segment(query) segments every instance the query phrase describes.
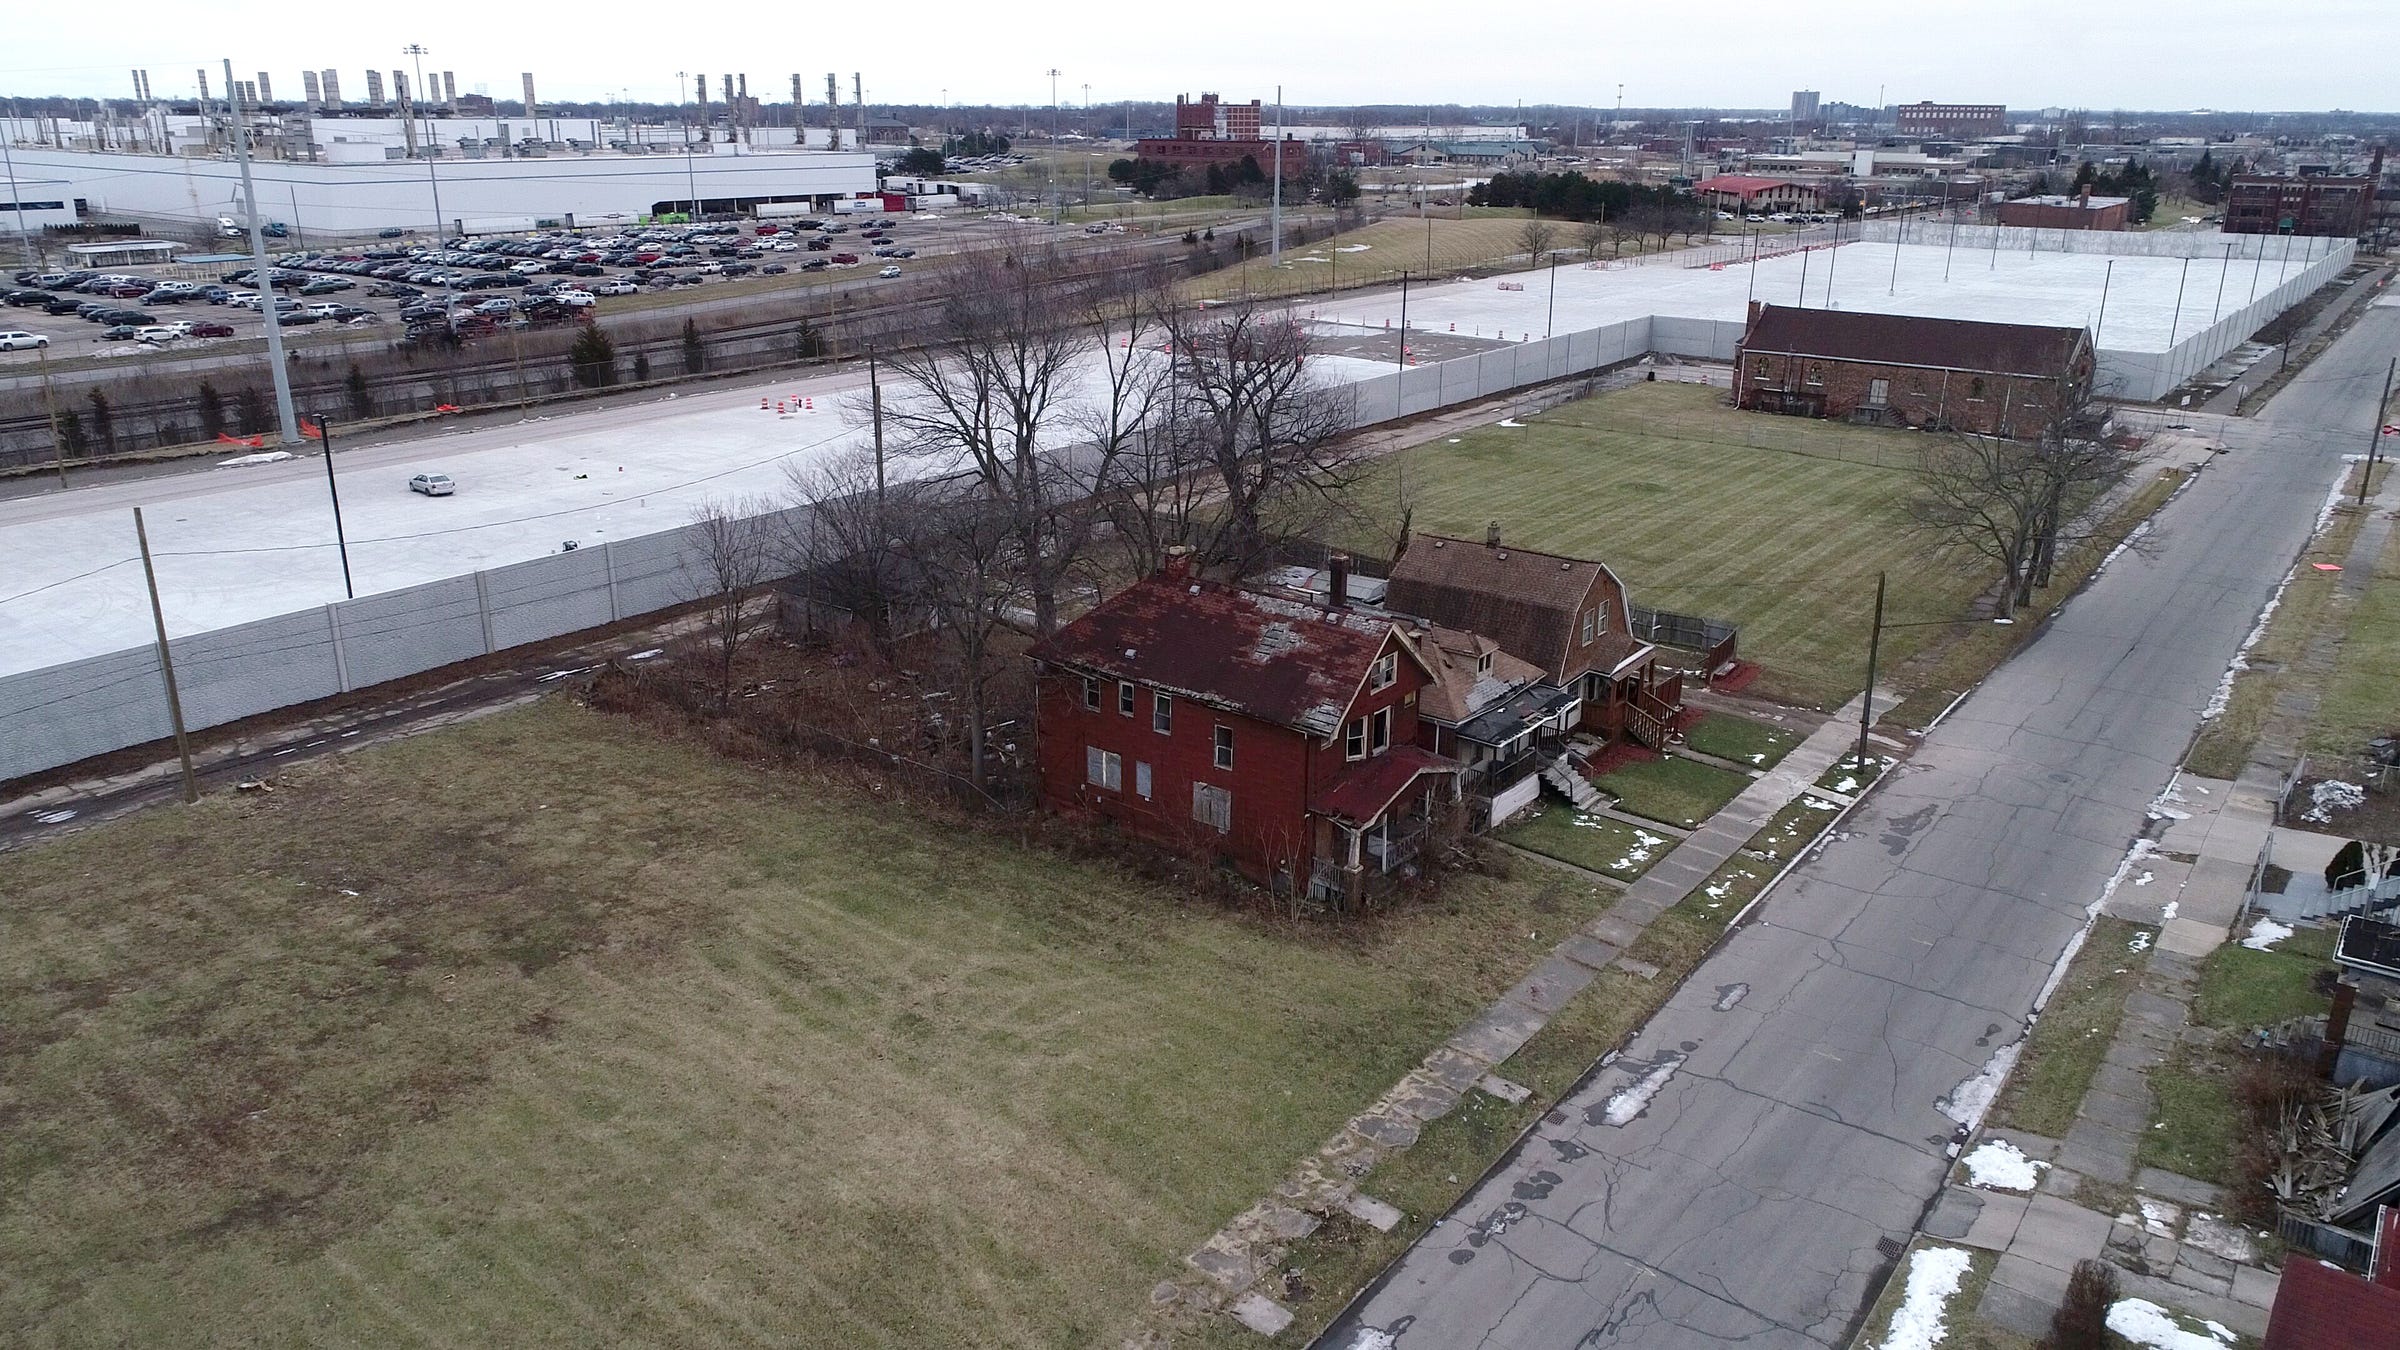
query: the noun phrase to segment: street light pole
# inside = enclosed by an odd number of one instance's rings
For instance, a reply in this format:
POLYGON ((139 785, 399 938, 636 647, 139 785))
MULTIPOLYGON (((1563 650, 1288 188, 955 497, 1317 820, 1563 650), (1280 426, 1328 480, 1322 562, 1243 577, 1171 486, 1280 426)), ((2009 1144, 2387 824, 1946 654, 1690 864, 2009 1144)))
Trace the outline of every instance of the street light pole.
POLYGON ((1879 571, 1870 640, 1865 691, 1863 695, 1858 745, 1855 760, 1858 772, 1863 775, 1866 771, 1869 751, 1869 731, 1873 721, 1873 699, 1885 602, 1886 574, 1879 571))
MULTIPOLYGON (((428 116, 425 121, 421 142, 425 152, 436 222, 436 241, 445 241, 449 236, 439 199, 438 178, 435 167, 436 156, 428 116)), ((403 54, 411 55, 416 71, 417 80, 415 95, 421 106, 424 90, 421 57, 429 52, 419 44, 413 43, 403 49, 403 54)))
POLYGON ((2375 408, 2370 427, 2369 452, 2361 480, 2359 503, 2363 508, 2369 495, 2369 486, 2378 458, 2378 453, 2395 374, 2400 372, 2400 358, 2395 358, 2387 368, 2387 375, 2381 398, 2375 408))
POLYGON ((317 425, 325 467, 347 598, 355 599, 355 593, 342 518, 329 435, 329 420, 320 416, 317 425))
POLYGON ((231 136, 237 153, 246 208, 253 266, 261 298, 260 304, 278 414, 279 444, 288 446, 299 443, 279 314, 271 267, 265 253, 261 212, 252 175, 247 126, 244 121, 229 58, 224 63, 231 136))

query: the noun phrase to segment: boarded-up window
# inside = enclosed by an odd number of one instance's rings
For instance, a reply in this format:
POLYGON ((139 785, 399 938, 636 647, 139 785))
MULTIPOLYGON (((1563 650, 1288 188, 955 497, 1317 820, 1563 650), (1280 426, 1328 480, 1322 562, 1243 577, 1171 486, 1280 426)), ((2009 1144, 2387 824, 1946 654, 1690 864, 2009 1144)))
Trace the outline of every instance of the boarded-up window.
POLYGON ((1112 790, 1122 790, 1122 762, 1119 754, 1087 746, 1087 780, 1090 784, 1112 790))
POLYGON ((1146 800, 1152 796, 1152 778, 1151 767, 1148 763, 1137 761, 1135 768, 1135 790, 1137 795, 1146 800))
POLYGON ((1222 833, 1230 831, 1231 792, 1227 789, 1207 784, 1195 783, 1193 790, 1193 817, 1196 822, 1210 827, 1222 833))
POLYGON ((1866 403, 1870 407, 1885 407, 1889 400, 1890 382, 1886 379, 1870 379, 1866 403))

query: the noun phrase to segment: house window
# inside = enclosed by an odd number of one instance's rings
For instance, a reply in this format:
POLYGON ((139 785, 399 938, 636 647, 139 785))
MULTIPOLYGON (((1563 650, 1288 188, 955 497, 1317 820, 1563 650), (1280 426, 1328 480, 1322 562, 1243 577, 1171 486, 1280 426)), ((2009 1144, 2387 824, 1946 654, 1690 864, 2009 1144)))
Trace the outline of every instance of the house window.
POLYGON ((1769 378, 1769 360, 1764 357, 1757 357, 1753 363, 1754 380, 1765 381, 1769 378))
POLYGON ((1219 769, 1230 770, 1233 766, 1233 728, 1223 725, 1217 725, 1214 729, 1214 766, 1219 769))
POLYGON ((1890 386, 1889 379, 1870 379, 1866 402, 1866 406, 1880 408, 1888 405, 1890 386))
POLYGON ((1087 746, 1087 781, 1092 785, 1115 791, 1122 789, 1122 762, 1119 754, 1087 746))
POLYGON ((1368 732, 1369 754, 1379 754, 1389 748, 1392 710, 1387 707, 1376 710, 1368 719, 1368 732))
POLYGON ((1476 667, 1478 673, 1487 673, 1491 668, 1492 660, 1490 651, 1478 652, 1476 667))
POLYGON ((1120 714, 1129 717, 1134 715, 1136 698, 1134 685, 1129 682, 1120 682, 1118 688, 1118 703, 1120 714))
POLYGON ((1371 669, 1370 690, 1379 691, 1393 684, 1397 677, 1397 652, 1388 652, 1378 658, 1371 669))
POLYGON ((1971 380, 1968 393, 1969 401, 1980 401, 1984 398, 1986 387, 1985 381, 1978 377, 1971 380))
POLYGON ((1231 795, 1229 789, 1195 782, 1193 790, 1193 818, 1197 822, 1215 829, 1221 833, 1230 831, 1231 795))
POLYGON ((1101 682, 1094 676, 1087 675, 1082 677, 1084 706, 1089 710, 1099 710, 1101 706, 1101 682))
POLYGON ((1152 796, 1152 775, 1151 766, 1146 762, 1137 761, 1135 768, 1135 793, 1146 801, 1152 796))
POLYGON ((1171 697, 1162 693, 1153 693, 1153 714, 1152 719, 1154 732, 1161 734, 1171 734, 1172 708, 1171 697))
POLYGON ((1367 727, 1365 718, 1353 719, 1347 726, 1345 734, 1345 759, 1349 761, 1357 761, 1365 758, 1367 753, 1367 727))
POLYGON ((1807 368, 1807 382, 1812 385, 1824 385, 1824 369, 1822 365, 1817 363, 1811 363, 1807 368))
POLYGON ((1581 645, 1588 646, 1593 643, 1596 633, 1598 610, 1584 611, 1581 620, 1580 639, 1581 645))

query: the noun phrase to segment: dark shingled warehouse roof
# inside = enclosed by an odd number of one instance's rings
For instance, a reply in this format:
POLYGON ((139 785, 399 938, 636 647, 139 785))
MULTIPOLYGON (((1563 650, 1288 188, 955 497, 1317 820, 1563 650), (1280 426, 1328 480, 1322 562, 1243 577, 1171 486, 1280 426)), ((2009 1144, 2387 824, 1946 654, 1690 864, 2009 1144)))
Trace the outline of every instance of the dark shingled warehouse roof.
MULTIPOLYGON (((1337 611, 1202 580, 1154 575, 1138 581, 1035 645, 1030 654, 1039 661, 1140 684, 1320 737, 1331 737, 1395 628, 1391 619, 1349 611, 1337 611)), ((1417 659, 1404 634, 1396 636, 1398 647, 1417 659)))
POLYGON ((1743 355, 1778 355, 2036 377, 2056 377, 2069 370, 2086 333, 2080 328, 2037 326, 1854 311, 1788 307, 1763 305, 1743 338, 1743 355))

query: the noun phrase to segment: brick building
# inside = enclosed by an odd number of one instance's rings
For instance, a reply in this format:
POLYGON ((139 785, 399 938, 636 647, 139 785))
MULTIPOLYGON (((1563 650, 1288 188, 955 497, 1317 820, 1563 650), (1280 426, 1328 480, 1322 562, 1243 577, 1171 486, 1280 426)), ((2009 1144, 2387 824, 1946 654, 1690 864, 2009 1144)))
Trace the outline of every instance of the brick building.
POLYGON ((1960 137, 2000 135, 2009 131, 2005 105, 1977 105, 1924 102, 1899 106, 1896 110, 1895 129, 1900 136, 1960 137))
POLYGON ((2123 197, 2095 197, 2087 190, 2075 196, 2042 195, 2004 201, 1997 205, 1997 222, 2003 226, 2056 230, 2120 231, 2130 227, 2131 199, 2123 197))
POLYGON ((2022 438, 2039 436, 2062 408, 2082 403, 2091 389, 2096 356, 2087 330, 1779 306, 1754 302, 1736 354, 1736 402, 1744 409, 2022 438))
POLYGON ((1399 622, 1342 603, 1318 605, 1198 579, 1180 554, 1158 573, 1136 582, 1036 645, 1039 793, 1045 809, 1073 818, 1101 819, 1160 846, 1226 861, 1254 880, 1348 903, 1357 900, 1378 878, 1409 869, 1437 814, 1457 798, 1459 763, 1419 747, 1418 702, 1433 673, 1399 622))
POLYGON ((1175 113, 1175 135, 1171 138, 1147 137, 1135 141, 1135 157, 1203 171, 1210 166, 1237 166, 1246 158, 1253 159, 1262 172, 1272 178, 1279 153, 1287 175, 1295 174, 1306 164, 1306 145, 1295 140, 1270 141, 1264 137, 1261 104, 1255 99, 1246 104, 1224 103, 1216 93, 1205 93, 1196 101, 1178 94, 1175 113))
POLYGON ((2350 238, 2365 233, 2370 226, 2377 180, 2374 176, 2340 177, 2328 175, 2238 175, 2229 183, 2224 204, 2223 232, 2350 238))
POLYGON ((1815 212, 1823 208, 1823 185, 1791 179, 1743 175, 1717 175, 1700 181, 1691 189, 1702 203, 1716 210, 1740 213, 1800 211, 1815 212))

